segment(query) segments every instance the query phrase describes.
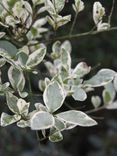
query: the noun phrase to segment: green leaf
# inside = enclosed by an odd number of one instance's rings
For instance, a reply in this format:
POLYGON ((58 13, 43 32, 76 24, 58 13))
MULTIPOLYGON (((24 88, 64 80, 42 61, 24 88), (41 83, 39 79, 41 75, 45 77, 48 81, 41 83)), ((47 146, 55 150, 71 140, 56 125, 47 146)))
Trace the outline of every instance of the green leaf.
POLYGON ((20 120, 21 116, 17 115, 9 115, 6 113, 2 113, 1 116, 1 126, 3 126, 4 127, 14 123, 20 120))
POLYGON ((91 87, 98 87, 103 86, 107 84, 113 80, 115 76, 116 72, 110 69, 101 69, 97 74, 90 79, 86 81, 84 81, 84 85, 91 87))
POLYGON ((23 91, 25 84, 25 79, 22 71, 17 69, 12 66, 11 66, 8 71, 8 74, 9 80, 11 84, 14 89, 19 91, 23 91))
POLYGON ((69 110, 71 111, 68 111, 57 114, 57 117, 62 120, 68 123, 77 125, 81 126, 86 127, 97 125, 97 122, 84 113, 80 111, 73 110, 69 110))
POLYGON ((6 94, 6 96, 7 104, 9 108, 13 113, 18 114, 19 114, 19 110, 17 104, 18 98, 11 93, 10 92, 6 94))
POLYGON ((54 125, 54 118, 50 113, 42 111, 38 111, 40 112, 35 113, 31 119, 31 129, 34 130, 42 130, 50 128, 54 125))
POLYGON ((26 63, 26 65, 28 68, 32 68, 41 63, 45 56, 46 52, 46 48, 41 48, 35 51, 31 54, 30 54, 28 59, 26 63))
POLYGON ((50 112, 54 112, 59 109, 62 105, 65 99, 65 95, 63 89, 59 84, 57 81, 53 81, 55 82, 50 83, 46 88, 43 95, 44 102, 46 106, 50 112))
POLYGON ((116 93, 114 86, 112 82, 108 83, 108 84, 104 86, 106 91, 110 94, 111 100, 112 101, 115 99, 116 93))
POLYGON ((108 103, 112 102, 110 93, 106 90, 104 90, 103 93, 103 100, 105 105, 110 104, 108 103))
POLYGON ((73 86, 72 88, 73 92, 72 96, 75 100, 80 101, 85 101, 87 97, 87 95, 84 89, 81 88, 77 86, 73 86))
POLYGON ((62 136, 61 132, 57 132, 49 136, 49 140, 52 142, 58 142, 63 140, 63 134, 62 136))

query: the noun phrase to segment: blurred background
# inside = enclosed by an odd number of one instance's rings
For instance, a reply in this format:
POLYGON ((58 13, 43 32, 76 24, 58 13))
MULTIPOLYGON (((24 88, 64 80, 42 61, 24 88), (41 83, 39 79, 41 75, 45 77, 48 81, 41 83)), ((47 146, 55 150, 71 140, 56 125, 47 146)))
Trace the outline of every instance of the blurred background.
MULTIPOLYGON (((111 111, 104 110, 94 113, 90 115, 95 118, 99 124, 97 126, 88 128, 77 127, 72 130, 64 132, 64 140, 58 143, 51 143, 47 140, 45 140, 40 143, 37 140, 36 135, 34 131, 30 131, 30 129, 22 129, 18 128, 14 125, 4 128, 0 128, 0 156, 60 156, 117 156, 117 110, 111 111)), ((114 69, 117 72, 117 31, 113 31, 111 32, 106 32, 98 34, 93 36, 89 36, 71 39, 72 47, 73 48, 72 52, 73 68, 78 62, 83 61, 87 62, 87 64, 92 66, 94 70, 91 72, 95 72, 94 73, 103 67, 114 69)), ((73 32, 74 34, 88 31, 94 27, 94 23, 92 17, 92 7, 95 0, 84 0, 85 6, 85 10, 79 14, 76 25, 73 32)), ((79 105, 71 99, 67 99, 68 103, 75 107, 79 106, 83 111, 92 109, 93 108, 90 102, 91 95, 89 95, 88 99, 83 103, 79 105)), ((104 1, 100 0, 100 1, 106 9, 105 21, 107 21, 108 16, 110 12, 112 4, 112 0, 104 1)), ((74 12, 72 9, 71 5, 73 2, 73 0, 66 0, 66 6, 62 13, 62 14, 66 15, 70 13, 74 16, 74 12)), ((57 36, 61 36, 69 33, 70 28, 72 23, 70 23, 57 31, 57 36)), ((115 7, 112 18, 111 26, 117 26, 117 1, 115 1, 115 7)), ((37 80, 40 78, 36 77, 32 77, 32 82, 33 90, 39 93, 37 86, 37 80)), ((34 97, 34 101, 38 101, 43 99, 41 98, 34 97)), ((100 90, 97 89, 94 94, 100 94, 100 90)), ((0 98, 0 104, 4 103, 4 99, 0 98)), ((5 112, 6 108, 3 108, 5 112)))

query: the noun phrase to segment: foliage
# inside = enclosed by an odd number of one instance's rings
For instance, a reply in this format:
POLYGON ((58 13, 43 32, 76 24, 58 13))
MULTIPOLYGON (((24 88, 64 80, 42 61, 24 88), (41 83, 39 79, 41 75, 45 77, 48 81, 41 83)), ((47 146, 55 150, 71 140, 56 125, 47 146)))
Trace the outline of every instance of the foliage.
MULTIPOLYGON (((44 138, 48 137, 50 141, 55 142, 61 141, 63 138, 61 131, 71 129, 77 126, 87 127, 97 125, 97 122, 86 113, 79 110, 73 110, 61 111, 61 107, 65 104, 66 97, 71 97, 76 101, 84 101, 87 99, 88 93, 92 91, 97 87, 103 87, 102 99, 98 96, 92 96, 91 100, 95 111, 101 108, 112 109, 117 109, 117 103, 115 99, 117 88, 117 73, 110 69, 104 68, 98 71, 95 75, 88 79, 84 79, 91 71, 93 69, 84 62, 78 63, 74 69, 72 66, 72 57, 71 59, 72 47, 71 42, 67 40, 62 43, 55 37, 51 39, 52 50, 49 54, 47 45, 48 41, 49 25, 53 28, 55 32, 59 28, 68 23, 71 19, 71 14, 62 16, 61 13, 65 6, 65 0, 32 0, 32 5, 27 1, 22 0, 18 1, 10 0, 1 0, 0 4, 1 6, 0 25, 5 31, 0 33, 0 67, 6 66, 8 69, 8 82, 3 82, 2 77, 0 84, 0 95, 5 96, 7 105, 11 113, 9 114, 3 112, 1 115, 1 126, 5 127, 11 124, 16 123, 18 127, 23 128, 30 127, 31 130, 41 130, 44 138), (43 80, 38 79, 39 88, 43 93, 43 103, 32 103, 32 95, 36 94, 31 89, 30 74, 38 74, 38 68, 39 64, 43 64, 47 69, 50 75, 43 80), (49 134, 47 137, 46 132, 49 128, 49 134), (35 106, 32 110, 28 108, 35 106), (29 87, 27 89, 27 83, 29 87)), ((93 19, 96 27, 96 31, 91 31, 83 34, 93 34, 111 30, 110 20, 107 22, 103 22, 103 18, 105 14, 105 9, 100 2, 95 2, 93 6, 93 19)), ((68 39, 75 36, 72 33, 75 23, 78 14, 85 9, 84 1, 79 0, 75 0, 74 4, 72 5, 76 15, 69 35, 64 37, 68 39)), ((61 37, 58 39, 65 39, 61 37)))

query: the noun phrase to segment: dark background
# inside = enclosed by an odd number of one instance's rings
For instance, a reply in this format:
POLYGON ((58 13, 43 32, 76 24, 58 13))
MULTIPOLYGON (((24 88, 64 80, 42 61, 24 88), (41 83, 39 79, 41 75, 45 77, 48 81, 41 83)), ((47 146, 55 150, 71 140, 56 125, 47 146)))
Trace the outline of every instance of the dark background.
MULTIPOLYGON (((102 117, 97 119, 99 124, 97 126, 89 128, 76 127, 75 129, 68 131, 64 131, 64 140, 59 143, 51 143, 47 140, 41 142, 41 144, 37 141, 35 132, 28 129, 21 129, 16 127, 15 125, 9 126, 6 128, 0 128, 0 156, 117 156, 117 110, 111 111, 104 110, 99 112, 91 114, 91 116, 96 117, 102 117)), ((73 67, 80 61, 85 61, 94 68, 93 72, 95 72, 101 68, 104 67, 113 69, 117 71, 117 31, 113 31, 111 32, 106 32, 98 34, 93 36, 89 36, 72 39, 71 38, 71 42, 73 47, 72 53, 73 67)), ((92 7, 95 0, 84 0, 85 4, 85 10, 79 14, 76 25, 73 33, 79 33, 91 30, 94 26, 94 23, 92 19, 92 7)), ((112 0, 104 1, 100 0, 106 9, 106 15, 105 20, 106 22, 111 9, 112 4, 112 0)), ((62 13, 62 14, 66 15, 70 13, 74 14, 74 13, 71 7, 72 0, 68 0, 65 8, 62 13)), ((57 36, 62 36, 60 35, 68 34, 70 29, 71 23, 57 31, 57 36)), ((117 1, 115 1, 115 8, 113 13, 111 25, 113 26, 117 26, 117 1)), ((90 102, 90 94, 87 101, 80 106, 85 106, 85 109, 80 108, 83 110, 92 108, 90 102)), ((32 77, 32 82, 33 90, 37 91, 36 85, 36 81, 37 77, 32 77)), ((69 103, 73 106, 79 106, 78 104, 71 99, 67 99, 69 103)), ((100 90, 96 90, 95 94, 100 94, 100 90)), ((0 104, 4 100, 0 97, 0 104)), ((35 97, 35 101, 41 100, 35 97)))

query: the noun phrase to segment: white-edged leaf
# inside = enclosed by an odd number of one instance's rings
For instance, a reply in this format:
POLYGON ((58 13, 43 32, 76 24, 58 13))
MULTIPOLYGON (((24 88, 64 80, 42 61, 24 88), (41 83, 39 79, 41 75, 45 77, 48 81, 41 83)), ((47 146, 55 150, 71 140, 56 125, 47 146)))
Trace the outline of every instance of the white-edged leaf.
POLYGON ((52 0, 53 3, 57 13, 61 12, 64 7, 65 3, 65 0, 52 0))
POLYGON ((93 103, 94 108, 98 108, 101 104, 101 98, 98 96, 92 96, 91 99, 92 105, 93 103))
POLYGON ((56 14, 56 13, 53 3, 49 0, 45 0, 45 5, 46 9, 51 15, 56 14))
POLYGON ((22 71, 17 69, 12 66, 11 66, 8 71, 8 77, 11 84, 14 89, 17 90, 22 91, 24 89, 25 83, 25 79, 22 71))
POLYGON ((41 63, 45 56, 46 52, 46 48, 41 48, 35 51, 31 54, 30 54, 28 59, 26 63, 26 65, 28 68, 32 68, 39 64, 40 63, 41 63))
POLYGON ((19 114, 19 110, 17 106, 17 104, 18 98, 11 93, 10 92, 6 94, 6 96, 7 104, 9 108, 13 113, 18 114, 19 114))
POLYGON ((71 15, 67 15, 65 16, 61 17, 63 16, 58 16, 56 20, 57 20, 57 26, 56 27, 58 28, 66 24, 71 21, 71 15))
POLYGON ((72 96, 75 100, 80 101, 85 101, 87 97, 87 95, 85 91, 85 90, 80 87, 76 86, 73 86, 72 89, 73 93, 72 96))
POLYGON ((72 6, 74 10, 77 14, 83 10, 84 10, 84 2, 80 0, 75 0, 75 4, 72 5, 72 6))
POLYGON ((18 110, 19 108, 19 112, 22 116, 23 115, 27 116, 28 115, 30 103, 28 103, 24 100, 22 99, 18 99, 17 104, 18 110))
POLYGON ((14 123, 20 120, 21 116, 17 115, 8 115, 8 114, 3 112, 1 115, 1 126, 3 126, 4 127, 14 123))
POLYGON ((34 130, 42 130, 50 128, 54 125, 54 118, 50 113, 42 111, 40 111, 36 113, 32 116, 31 120, 31 124, 30 122, 31 126, 31 129, 34 130))
POLYGON ((65 50, 67 49, 62 48, 61 51, 61 56, 60 60, 61 58, 61 63, 64 67, 67 71, 68 69, 68 72, 70 72, 71 66, 71 57, 69 52, 67 51, 65 50))
POLYGON ((61 46, 61 49, 65 49, 67 52, 71 53, 72 49, 72 46, 69 40, 67 40, 63 42, 61 46))
POLYGON ((91 118, 86 114, 80 111, 73 110, 69 110, 71 111, 68 111, 57 114, 57 117, 68 123, 81 126, 86 127, 97 125, 97 122, 91 118))
POLYGON ((73 74, 76 78, 77 77, 81 78, 82 77, 90 72, 91 68, 92 67, 88 66, 85 62, 80 62, 80 64, 79 62, 75 68, 74 67, 73 74))
POLYGON ((62 87, 61 87, 57 81, 54 81, 48 85, 45 90, 43 96, 44 102, 46 106, 50 112, 54 112, 59 109, 62 105, 65 99, 65 94, 62 87))
POLYGON ((98 87, 103 86, 107 84, 113 80, 115 76, 116 72, 110 69, 101 69, 97 74, 90 79, 86 81, 84 81, 84 83, 86 86, 93 87, 98 87))

